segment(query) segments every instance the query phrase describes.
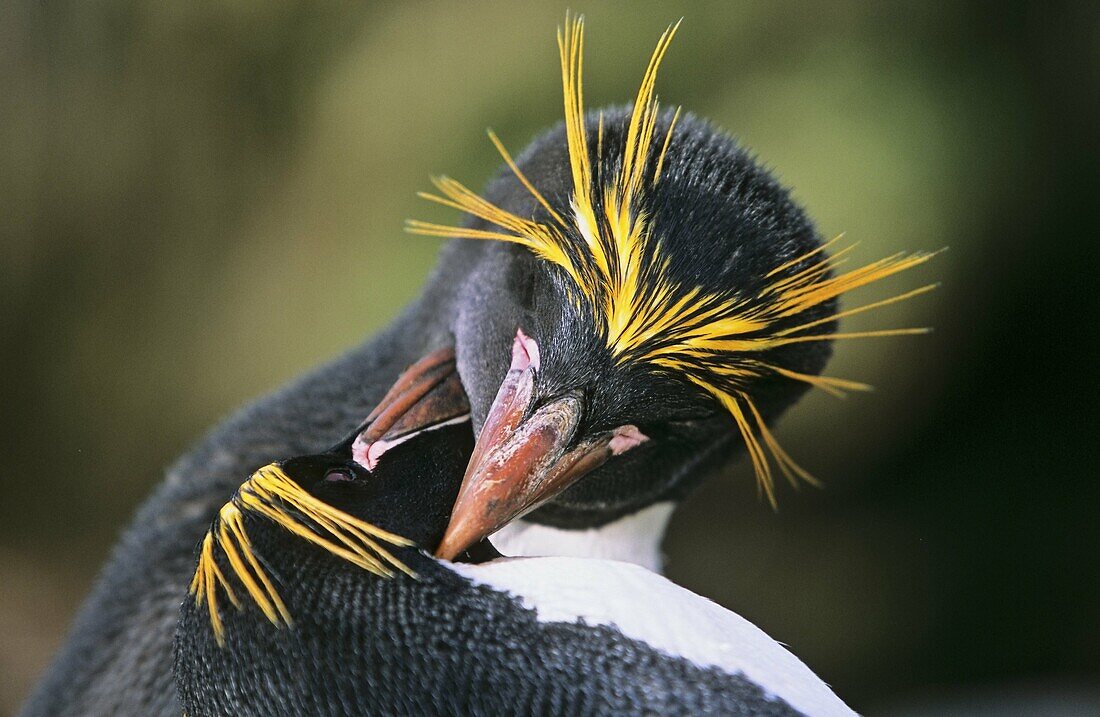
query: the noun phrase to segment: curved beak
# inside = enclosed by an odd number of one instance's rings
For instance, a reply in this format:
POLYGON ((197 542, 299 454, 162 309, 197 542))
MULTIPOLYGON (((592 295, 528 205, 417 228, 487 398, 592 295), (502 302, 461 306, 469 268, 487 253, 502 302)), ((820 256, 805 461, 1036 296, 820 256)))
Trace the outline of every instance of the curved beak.
POLYGON ((584 410, 583 399, 577 394, 567 394, 531 410, 538 365, 538 349, 534 341, 518 332, 514 346, 512 364, 489 411, 466 471, 450 521, 435 555, 444 559, 452 559, 467 548, 552 498, 582 476, 600 465, 619 450, 612 450, 620 431, 608 432, 576 441, 576 435, 584 410))
POLYGON ((381 456, 391 448, 407 441, 422 433, 469 420, 469 403, 456 370, 453 347, 445 347, 427 355, 405 370, 350 440, 346 445, 356 462, 369 470, 373 470, 381 456))

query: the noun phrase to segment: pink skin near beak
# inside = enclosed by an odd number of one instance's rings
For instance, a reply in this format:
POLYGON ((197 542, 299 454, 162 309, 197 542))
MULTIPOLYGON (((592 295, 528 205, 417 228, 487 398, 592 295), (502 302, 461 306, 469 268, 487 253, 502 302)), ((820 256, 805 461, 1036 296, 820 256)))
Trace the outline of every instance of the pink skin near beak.
POLYGON ((447 528, 435 555, 451 560, 471 545, 552 498, 578 479, 606 461, 649 439, 634 426, 628 425, 584 439, 574 445, 575 435, 583 413, 583 399, 571 393, 541 405, 528 415, 540 362, 539 345, 519 330, 513 344, 511 365, 490 408, 476 444, 447 528))

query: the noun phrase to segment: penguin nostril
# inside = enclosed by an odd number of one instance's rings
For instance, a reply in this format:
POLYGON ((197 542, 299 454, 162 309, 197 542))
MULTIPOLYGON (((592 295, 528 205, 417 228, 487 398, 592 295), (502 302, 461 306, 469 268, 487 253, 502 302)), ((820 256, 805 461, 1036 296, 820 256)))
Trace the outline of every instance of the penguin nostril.
POLYGON ((350 481, 354 480, 353 476, 348 472, 343 470, 331 470, 324 477, 325 482, 335 482, 350 481))

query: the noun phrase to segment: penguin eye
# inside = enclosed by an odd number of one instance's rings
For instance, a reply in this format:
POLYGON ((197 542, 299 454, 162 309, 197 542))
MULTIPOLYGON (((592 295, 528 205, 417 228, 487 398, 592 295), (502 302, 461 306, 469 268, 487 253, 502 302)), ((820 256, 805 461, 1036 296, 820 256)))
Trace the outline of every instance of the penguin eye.
POLYGON ((351 473, 345 470, 331 470, 325 474, 324 481, 329 482, 335 482, 352 481, 354 478, 351 473))
POLYGON ((697 415, 670 418, 666 421, 669 425, 676 426, 682 426, 691 427, 700 425, 713 419, 714 415, 705 415, 701 414, 697 415))
POLYGON ((700 415, 680 416, 667 419, 662 423, 664 434, 677 440, 702 438, 714 431, 716 426, 724 425, 713 415, 700 415))

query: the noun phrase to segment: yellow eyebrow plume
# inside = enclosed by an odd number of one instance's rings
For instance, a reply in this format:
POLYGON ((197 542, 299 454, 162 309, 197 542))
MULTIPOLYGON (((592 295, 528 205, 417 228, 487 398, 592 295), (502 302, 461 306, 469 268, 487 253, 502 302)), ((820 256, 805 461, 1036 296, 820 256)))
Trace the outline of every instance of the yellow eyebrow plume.
POLYGON ((568 14, 557 36, 561 67, 564 119, 571 180, 567 206, 555 206, 522 172, 494 132, 488 135, 510 170, 538 204, 540 217, 521 217, 482 198, 457 181, 443 176, 433 181, 440 194, 421 194, 427 199, 463 212, 494 228, 470 228, 409 220, 407 231, 428 236, 503 241, 521 245, 562 271, 575 291, 574 302, 586 304, 612 357, 618 364, 643 363, 682 376, 710 394, 729 412, 743 437, 762 492, 774 506, 773 464, 789 480, 815 481, 778 444, 749 394, 749 382, 771 375, 805 383, 834 395, 870 388, 858 382, 797 372, 759 358, 762 353, 791 344, 924 333, 923 328, 902 328, 839 334, 829 328, 834 321, 918 296, 934 288, 934 284, 822 317, 815 312, 844 294, 926 263, 934 254, 897 254, 855 269, 838 271, 853 246, 826 254, 839 237, 773 268, 764 277, 766 284, 752 295, 740 294, 737 286, 715 292, 681 283, 671 275, 669 256, 651 230, 652 222, 641 206, 646 192, 660 182, 680 114, 677 108, 661 135, 657 131, 660 114, 655 90, 658 71, 680 23, 669 26, 659 39, 645 71, 626 124, 620 162, 606 161, 603 115, 599 116, 594 154, 587 126, 583 94, 584 18, 568 14))
POLYGON ((331 506, 306 492, 275 463, 260 469, 241 486, 230 502, 221 508, 214 525, 204 538, 200 550, 198 565, 189 588, 198 606, 206 606, 217 644, 224 646, 225 630, 218 602, 219 593, 223 592, 237 610, 244 608, 227 574, 219 566, 217 558, 223 556, 231 574, 269 621, 277 627, 292 626, 293 620, 262 560, 253 547, 245 526, 245 514, 265 517, 301 538, 375 575, 392 578, 397 570, 415 578, 415 573, 383 547, 382 543, 398 546, 413 545, 407 539, 379 528, 331 506))

